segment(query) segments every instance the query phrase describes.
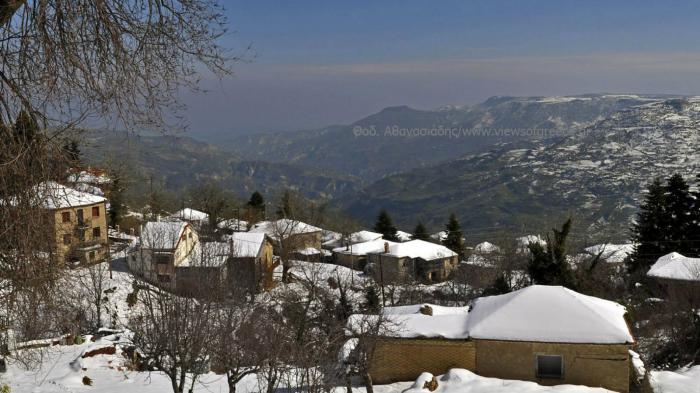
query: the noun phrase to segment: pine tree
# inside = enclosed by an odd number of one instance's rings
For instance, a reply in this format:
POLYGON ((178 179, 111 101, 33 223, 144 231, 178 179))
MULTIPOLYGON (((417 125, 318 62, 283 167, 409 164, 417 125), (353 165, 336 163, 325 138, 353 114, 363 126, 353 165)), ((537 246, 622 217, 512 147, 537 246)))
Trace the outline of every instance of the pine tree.
POLYGON ((110 203, 109 214, 109 224, 113 226, 119 224, 121 218, 124 210, 123 195, 124 189, 120 177, 116 174, 111 174, 112 183, 108 193, 108 198, 110 203))
POLYGON ((257 191, 255 191, 251 196, 249 201, 248 201, 247 205, 253 208, 264 210, 264 200, 262 195, 257 191))
POLYGON ((412 239, 417 240, 429 240, 430 236, 422 222, 418 222, 413 232, 413 234, 412 239))
POLYGON ((63 148, 67 159, 72 167, 79 166, 81 162, 81 154, 78 143, 77 141, 73 139, 66 143, 63 148))
POLYGON ((562 226, 561 230, 552 229, 552 236, 547 236, 546 246, 536 243, 531 243, 528 245, 531 255, 527 268, 530 277, 536 284, 549 285, 560 285, 574 289, 575 283, 568 261, 566 260, 567 252, 567 239, 571 229, 573 219, 569 218, 562 226))
POLYGON ((293 218, 293 210, 292 206, 293 204, 292 200, 292 196, 289 190, 285 190, 280 200, 280 205, 277 210, 276 213, 278 219, 287 218, 293 218))
POLYGON ((374 227, 375 232, 382 233, 384 240, 394 241, 398 241, 397 234, 397 230, 393 223, 391 218, 386 210, 382 209, 379 214, 376 223, 374 227))
POLYGON ((36 122, 26 111, 22 110, 19 113, 14 126, 14 132, 16 139, 22 143, 29 143, 34 140, 38 130, 38 126, 36 122))
POLYGON ((691 228, 689 232, 692 238, 690 241, 691 247, 691 251, 689 256, 694 257, 700 257, 700 173, 696 177, 696 185, 695 183, 696 190, 692 194, 694 199, 693 206, 691 210, 691 228))
POLYGON ((632 228, 632 239, 635 244, 634 252, 629 260, 628 269, 630 272, 645 271, 660 257, 668 253, 668 244, 665 240, 668 226, 668 220, 666 210, 666 191, 659 178, 656 178, 648 187, 648 191, 638 213, 632 228))
POLYGON ((455 215, 456 214, 451 214, 447 223, 446 228, 447 236, 443 243, 446 247, 460 255, 460 259, 464 254, 464 247, 463 236, 460 225, 455 215))
POLYGON ((666 191, 666 206, 667 228, 666 232, 668 239, 668 250, 678 252, 685 255, 692 253, 692 247, 691 240, 695 234, 692 232, 693 216, 691 213, 695 202, 690 192, 689 187, 681 175, 675 174, 667 180, 666 191))
POLYGON ((379 293, 375 285, 368 285, 365 289, 365 301, 363 305, 366 312, 375 313, 379 311, 381 304, 379 293))

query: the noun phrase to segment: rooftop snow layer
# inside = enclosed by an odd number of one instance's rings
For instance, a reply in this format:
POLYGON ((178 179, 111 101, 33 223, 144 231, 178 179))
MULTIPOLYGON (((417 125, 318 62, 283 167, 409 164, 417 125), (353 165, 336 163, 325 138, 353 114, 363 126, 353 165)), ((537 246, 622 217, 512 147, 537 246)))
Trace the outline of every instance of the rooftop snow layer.
POLYGON ((141 239, 143 247, 149 249, 174 249, 188 224, 186 222, 178 221, 161 221, 159 222, 148 222, 143 225, 141 232, 141 239))
POLYGON ((209 215, 207 213, 197 210, 189 208, 184 208, 168 216, 171 218, 189 221, 191 220, 198 221, 205 221, 209 219, 209 215))
POLYGON ((384 251, 385 245, 387 242, 391 248, 391 246, 397 244, 393 242, 385 240, 380 238, 376 240, 360 243, 354 244, 348 246, 338 247, 333 249, 333 252, 349 255, 365 255, 369 253, 380 253, 384 251))
POLYGON ((389 252, 383 254, 399 257, 420 258, 426 260, 431 260, 455 256, 458 254, 444 246, 437 244, 421 240, 413 240, 407 242, 390 244, 389 252))
POLYGON ((39 183, 35 188, 35 195, 40 205, 47 209, 59 209, 89 205, 108 201, 104 197, 95 195, 68 187, 52 181, 39 183))
POLYGON ((585 248, 586 253, 592 255, 596 256, 600 254, 602 259, 609 263, 622 263, 634 250, 634 244, 600 244, 585 248))
POLYGON ((320 232, 321 228, 299 221, 287 219, 282 219, 274 221, 262 221, 253 225, 249 231, 253 233, 264 233, 271 237, 272 239, 279 240, 280 237, 284 237, 296 234, 320 232))
POLYGON ((614 302, 580 294, 560 286, 550 286, 534 285, 508 294, 479 298, 474 301, 468 322, 469 337, 481 339, 546 342, 610 344, 619 343, 629 343, 634 342, 624 317, 626 311, 624 307, 614 302))
POLYGON ((233 249, 233 256, 242 258, 251 257, 257 257, 263 244, 266 235, 263 233, 235 232, 227 237, 232 243, 233 249))
POLYGON ((650 269, 647 273, 647 276, 676 280, 695 281, 700 281, 700 258, 694 258, 686 257, 676 252, 672 252, 659 258, 650 269))

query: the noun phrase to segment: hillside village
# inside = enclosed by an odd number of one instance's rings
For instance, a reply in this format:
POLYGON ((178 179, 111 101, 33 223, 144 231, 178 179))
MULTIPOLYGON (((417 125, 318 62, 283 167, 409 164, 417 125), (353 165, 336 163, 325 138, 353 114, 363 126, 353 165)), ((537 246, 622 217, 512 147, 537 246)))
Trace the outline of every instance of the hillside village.
POLYGON ((700 393, 700 97, 699 4, 685 0, 666 2, 483 1, 245 2, 210 0, 0 0, 0 393, 700 393))
POLYGON ((156 360, 168 353, 193 350, 185 341, 163 350, 157 349, 160 334, 149 338, 149 329, 186 322, 193 310, 207 304, 199 323, 212 324, 217 314, 266 312, 265 323, 282 323, 283 329, 297 329, 295 345, 307 345, 304 331, 326 342, 328 354, 279 354, 276 341, 263 351, 254 333, 242 331, 248 322, 240 315, 223 326, 224 332, 183 331, 180 335, 202 336, 214 341, 219 333, 236 342, 236 359, 216 358, 205 345, 198 348, 197 359, 179 381, 204 385, 216 375, 227 376, 228 386, 289 388, 299 383, 346 386, 350 389, 381 389, 415 379, 429 390, 465 377, 469 386, 493 379, 533 382, 521 391, 546 391, 548 385, 579 385, 573 391, 586 391, 583 385, 618 392, 677 392, 699 382, 697 366, 671 374, 661 369, 673 364, 681 366, 694 356, 664 353, 677 345, 698 345, 691 337, 659 338, 671 332, 660 326, 650 327, 656 312, 668 307, 671 319, 697 309, 700 299, 700 260, 673 251, 650 262, 647 272, 633 272, 636 282, 631 290, 625 288, 631 261, 643 246, 639 243, 591 245, 577 251, 565 248, 570 221, 551 233, 520 236, 500 245, 485 241, 470 247, 453 216, 443 230, 430 235, 419 222, 414 234, 396 230, 387 211, 381 212, 375 227, 355 230, 356 226, 324 228, 322 215, 310 214, 314 207, 286 193, 274 218, 260 208, 262 195, 255 193, 240 215, 212 218, 209 213, 187 206, 171 213, 144 208, 140 213, 120 205, 120 222, 129 222, 129 229, 109 221, 115 210, 109 198, 112 181, 104 170, 71 168, 64 181, 39 183, 32 191, 49 220, 55 239, 45 257, 70 269, 63 288, 81 298, 75 306, 82 323, 48 340, 14 328, 3 330, 5 357, 1 368, 13 391, 24 391, 29 374, 71 387, 99 385, 108 368, 127 373, 154 372, 167 374, 168 366, 156 360), (64 349, 95 360, 58 378, 43 368, 35 375, 18 362, 29 352, 62 358, 64 349), (168 301, 189 303, 169 318, 161 315, 168 301), (537 257, 544 258, 548 275, 562 273, 561 277, 537 277, 537 257), (296 218, 301 209, 316 222, 308 223, 296 218), (263 375, 269 366, 274 352, 274 377, 263 375), (294 375, 311 366, 320 375, 294 375), (275 322, 276 307, 281 307, 283 320, 275 322))

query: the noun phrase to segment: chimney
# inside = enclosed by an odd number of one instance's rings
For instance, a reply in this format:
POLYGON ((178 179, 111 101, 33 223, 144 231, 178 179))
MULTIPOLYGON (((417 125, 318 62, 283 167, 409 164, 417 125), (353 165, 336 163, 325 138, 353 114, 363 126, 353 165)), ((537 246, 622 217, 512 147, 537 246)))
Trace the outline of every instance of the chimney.
POLYGON ((386 242, 384 244, 384 253, 389 253, 389 244, 390 243, 386 242))

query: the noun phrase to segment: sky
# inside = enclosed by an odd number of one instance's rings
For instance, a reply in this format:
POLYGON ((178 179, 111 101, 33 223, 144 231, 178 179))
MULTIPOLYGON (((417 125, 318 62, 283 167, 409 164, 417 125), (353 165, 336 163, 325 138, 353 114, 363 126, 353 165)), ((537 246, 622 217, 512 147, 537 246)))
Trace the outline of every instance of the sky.
POLYGON ((183 92, 190 133, 204 136, 309 129, 335 124, 348 124, 389 106, 406 105, 421 109, 432 109, 447 105, 471 105, 496 95, 532 96, 595 93, 637 93, 700 94, 700 1, 572 1, 566 0, 514 1, 430 1, 426 0, 380 1, 252 1, 224 0, 223 4, 229 21, 229 31, 222 39, 221 44, 245 60, 233 65, 234 75, 221 80, 205 75, 202 86, 207 94, 183 92))

